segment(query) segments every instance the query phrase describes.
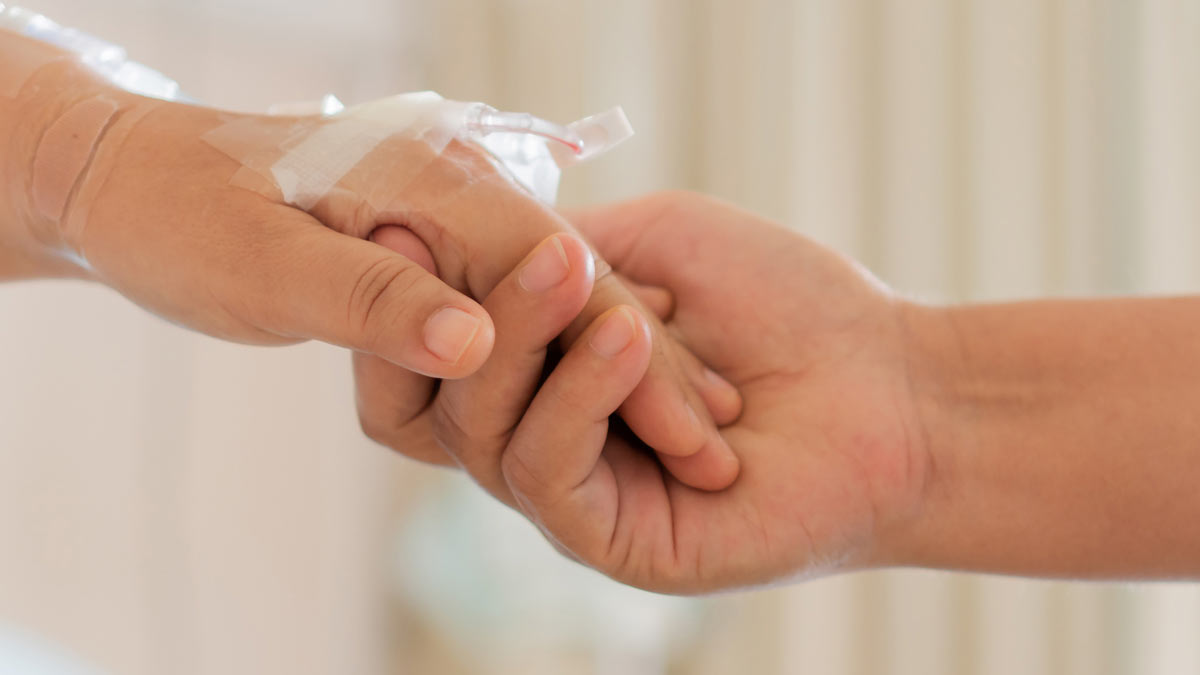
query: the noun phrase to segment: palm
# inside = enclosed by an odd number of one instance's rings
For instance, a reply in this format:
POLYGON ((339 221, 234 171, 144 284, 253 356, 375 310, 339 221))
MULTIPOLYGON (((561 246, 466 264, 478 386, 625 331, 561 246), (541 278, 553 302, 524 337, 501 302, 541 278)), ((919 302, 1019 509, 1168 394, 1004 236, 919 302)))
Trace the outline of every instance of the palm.
POLYGON ((728 208, 721 226, 705 226, 686 200, 643 223, 635 241, 601 241, 602 248, 621 247, 625 255, 609 255, 633 280, 665 286, 675 294, 677 309, 669 325, 696 353, 741 390, 745 403, 743 416, 723 432, 742 460, 743 472, 731 489, 715 493, 694 490, 678 483, 621 437, 611 438, 589 488, 612 524, 611 544, 604 558, 611 574, 634 585, 665 590, 688 591, 767 582, 782 577, 861 562, 871 555, 871 543, 893 522, 879 514, 903 514, 914 505, 923 474, 905 376, 902 333, 892 299, 849 263, 825 249, 724 206, 704 204, 703 209, 728 208), (686 264, 677 256, 659 258, 655 251, 687 251, 686 264))

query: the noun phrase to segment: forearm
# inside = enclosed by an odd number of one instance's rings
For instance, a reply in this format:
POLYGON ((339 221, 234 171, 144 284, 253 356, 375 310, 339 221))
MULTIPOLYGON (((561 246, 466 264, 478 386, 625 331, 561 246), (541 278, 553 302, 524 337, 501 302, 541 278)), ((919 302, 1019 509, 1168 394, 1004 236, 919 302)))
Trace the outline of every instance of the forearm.
POLYGON ((113 89, 90 73, 72 54, 6 30, 0 30, 0 280, 42 277, 86 276, 85 270, 71 258, 70 249, 64 244, 59 224, 75 185, 85 170, 97 134, 109 117, 77 108, 81 103, 113 89))
POLYGON ((900 563, 1036 575, 1092 577, 1200 577, 1200 298, 1039 302, 915 311, 919 347, 914 387, 923 412, 930 462, 926 504, 900 563))

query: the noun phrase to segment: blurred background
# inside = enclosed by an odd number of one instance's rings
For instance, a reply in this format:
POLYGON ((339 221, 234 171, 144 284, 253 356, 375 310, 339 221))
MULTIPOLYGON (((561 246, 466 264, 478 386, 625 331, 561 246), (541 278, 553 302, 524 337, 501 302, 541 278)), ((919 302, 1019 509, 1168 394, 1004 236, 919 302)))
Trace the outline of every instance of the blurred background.
MULTIPOLYGON (((60 281, 0 286, 0 654, 9 654, 9 673, 32 673, 36 650, 54 649, 65 673, 597 673, 1099 674, 1200 672, 1200 589, 1195 584, 1103 585, 1015 580, 919 571, 859 573, 783 589, 697 600, 666 598, 623 588, 557 557, 526 523, 481 496, 459 476, 402 460, 361 438, 354 414, 348 354, 318 344, 268 350, 224 344, 168 326, 101 288, 60 281)), ((1195 292, 1200 281, 1200 3, 1190 0, 425 0, 25 0, 30 8, 126 46, 132 57, 163 70, 204 102, 245 111, 333 92, 349 103, 419 88, 566 121, 621 103, 639 132, 630 144, 565 178, 563 203, 599 202, 662 188, 692 188, 731 199, 859 258, 891 285, 935 302, 1101 293, 1195 292)))

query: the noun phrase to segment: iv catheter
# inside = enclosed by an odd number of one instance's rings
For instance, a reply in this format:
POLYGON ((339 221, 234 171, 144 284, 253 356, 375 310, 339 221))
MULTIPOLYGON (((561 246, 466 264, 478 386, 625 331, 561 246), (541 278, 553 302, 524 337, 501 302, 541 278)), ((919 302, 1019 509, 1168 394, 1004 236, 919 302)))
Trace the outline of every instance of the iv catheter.
POLYGON ((555 152, 555 159, 563 166, 589 159, 610 149, 633 135, 633 129, 620 106, 567 125, 561 125, 524 113, 503 112, 485 104, 477 103, 470 106, 465 121, 467 130, 482 137, 492 133, 508 133, 529 134, 553 141, 570 150, 570 154, 555 152))

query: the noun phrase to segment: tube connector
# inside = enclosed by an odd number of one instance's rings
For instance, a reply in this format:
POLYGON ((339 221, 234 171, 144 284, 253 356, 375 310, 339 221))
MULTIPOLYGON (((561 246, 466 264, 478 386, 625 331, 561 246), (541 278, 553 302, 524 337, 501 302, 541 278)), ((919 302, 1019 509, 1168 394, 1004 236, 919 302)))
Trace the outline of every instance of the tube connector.
POLYGON ((527 113, 503 112, 485 104, 473 104, 466 117, 466 127, 469 132, 482 137, 495 133, 514 133, 535 135, 558 143, 550 149, 556 161, 562 168, 587 160, 604 153, 631 137, 634 131, 622 108, 618 106, 602 113, 585 118, 566 126, 547 121, 527 113))

